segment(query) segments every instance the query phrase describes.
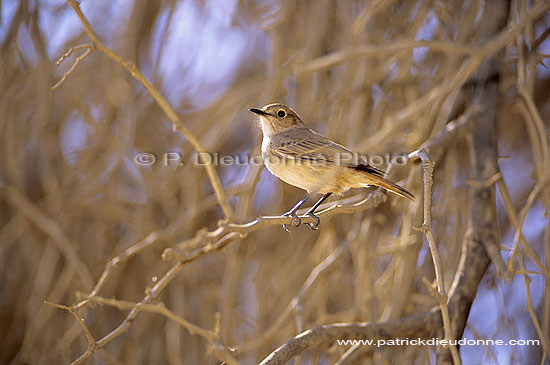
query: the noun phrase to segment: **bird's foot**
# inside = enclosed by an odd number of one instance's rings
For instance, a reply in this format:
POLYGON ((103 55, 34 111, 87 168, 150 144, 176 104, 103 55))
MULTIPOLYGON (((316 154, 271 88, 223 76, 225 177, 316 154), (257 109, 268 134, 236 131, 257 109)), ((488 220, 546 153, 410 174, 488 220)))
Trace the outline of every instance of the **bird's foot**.
MULTIPOLYGON (((295 227, 299 227, 301 224, 301 219, 296 215, 295 211, 290 211, 282 215, 286 217, 291 217, 292 219, 290 224, 294 226, 295 227)), ((290 232, 287 227, 287 224, 283 224, 283 227, 285 231, 289 233, 290 232)))
POLYGON ((306 223, 307 226, 312 230, 318 230, 318 227, 320 223, 320 218, 312 212, 310 213, 306 213, 305 217, 306 216, 309 216, 315 219, 315 223, 306 223))

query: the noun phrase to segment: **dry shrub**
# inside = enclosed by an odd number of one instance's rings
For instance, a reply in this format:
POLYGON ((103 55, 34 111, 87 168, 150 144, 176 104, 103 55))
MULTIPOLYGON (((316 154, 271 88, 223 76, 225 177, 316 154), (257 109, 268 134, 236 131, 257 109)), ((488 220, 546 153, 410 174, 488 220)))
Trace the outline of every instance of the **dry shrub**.
MULTIPOLYGON (((550 75, 548 67, 550 17, 547 2, 514 1, 504 18, 507 29, 491 28, 493 14, 484 1, 284 1, 276 2, 171 1, 83 2, 82 11, 105 46, 133 64, 119 63, 91 42, 75 12, 66 2, 24 1, 2 3, 0 87, 0 206, 0 329, 2 363, 65 363, 90 356, 98 363, 212 364, 226 362, 256 363, 302 331, 334 323, 386 322, 428 312, 439 304, 422 279, 434 282, 434 265, 422 227, 424 219, 422 165, 418 160, 392 166, 390 176, 418 196, 415 203, 376 191, 351 191, 336 210, 326 212, 316 233, 303 226, 284 232, 281 217, 245 225, 260 216, 276 216, 286 211, 305 193, 276 179, 259 164, 213 165, 217 178, 196 162, 197 145, 220 156, 259 156, 260 132, 247 109, 281 101, 295 108, 310 127, 368 156, 406 154, 435 141, 428 154, 435 163, 431 230, 440 256, 445 293, 451 291, 465 273, 478 294, 466 324, 465 338, 541 340, 538 346, 460 346, 463 362, 538 363, 547 359, 550 320, 549 249, 548 135, 550 75), (487 218, 497 252, 489 269, 461 265, 483 226, 476 213, 487 218), (475 169, 497 159, 477 152, 494 146, 478 139, 495 111, 500 174, 482 177, 475 169), (468 92, 484 95, 489 88, 480 79, 498 85, 498 101, 474 110, 468 92), (125 68, 135 64, 167 103, 163 103, 125 68), (58 57, 77 44, 92 45, 78 48, 57 67, 58 57), (58 88, 50 89, 87 52, 58 88), (483 66, 498 78, 479 78, 483 66), (152 164, 140 159, 147 152, 157 158, 152 164), (364 205, 348 207, 372 193, 364 205), (71 306, 61 310, 43 301, 71 306), (459 130, 446 133, 450 121, 459 130), (218 177, 223 190, 212 187, 218 177)), ((332 336, 301 353, 301 363, 425 363, 436 355, 434 346, 340 347, 332 336)), ((440 322, 432 322, 440 330, 419 331, 423 338, 445 337, 440 322)), ((450 303, 451 320, 458 318, 450 303)))

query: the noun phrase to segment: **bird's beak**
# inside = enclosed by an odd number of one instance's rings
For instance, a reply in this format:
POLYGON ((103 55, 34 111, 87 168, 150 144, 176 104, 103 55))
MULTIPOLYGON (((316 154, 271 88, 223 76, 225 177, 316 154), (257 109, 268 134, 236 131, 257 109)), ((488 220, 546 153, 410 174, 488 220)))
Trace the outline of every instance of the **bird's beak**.
POLYGON ((261 116, 265 116, 269 115, 269 114, 259 109, 254 108, 250 108, 249 111, 250 111, 261 116))

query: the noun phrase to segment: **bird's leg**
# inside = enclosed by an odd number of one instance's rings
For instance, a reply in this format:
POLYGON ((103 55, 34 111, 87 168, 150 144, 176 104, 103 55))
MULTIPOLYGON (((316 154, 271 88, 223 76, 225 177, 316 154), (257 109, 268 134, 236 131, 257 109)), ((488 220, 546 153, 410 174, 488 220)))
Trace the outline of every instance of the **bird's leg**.
MULTIPOLYGON (((296 211, 309 199, 310 195, 307 195, 306 197, 301 200, 297 203, 295 205, 291 210, 284 214, 282 215, 284 216, 288 216, 292 218, 292 219, 291 223, 296 227, 298 227, 301 223, 301 219, 296 215, 296 211)), ((286 224, 283 224, 283 227, 286 232, 290 232, 289 231, 286 224)))
POLYGON ((316 221, 315 224, 309 223, 305 223, 313 230, 317 230, 320 223, 320 221, 319 217, 314 214, 314 212, 332 193, 330 192, 326 194, 309 209, 305 214, 305 216, 309 216, 313 217, 316 221))

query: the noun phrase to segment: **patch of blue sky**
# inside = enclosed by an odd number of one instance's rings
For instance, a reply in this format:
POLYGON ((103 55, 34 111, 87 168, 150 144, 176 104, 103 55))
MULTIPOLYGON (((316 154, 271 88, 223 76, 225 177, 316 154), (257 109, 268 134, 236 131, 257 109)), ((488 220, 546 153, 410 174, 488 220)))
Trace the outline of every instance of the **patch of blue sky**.
MULTIPOLYGON (((65 0, 40 0, 38 4, 39 8, 39 26, 46 42, 46 48, 50 59, 56 60, 71 47, 78 44, 67 44, 67 42, 83 32, 83 27, 74 11, 65 0)), ((99 0, 97 1, 83 1, 80 6, 84 14, 101 40, 110 47, 117 38, 111 36, 115 34, 125 34, 120 29, 125 29, 132 12, 133 0, 99 0)), ((3 37, 3 31, 7 24, 3 21, 0 27, 0 37, 3 37)), ((8 12, 7 18, 14 16, 9 13, 15 11, 7 5, 8 12)), ((90 40, 85 36, 81 42, 86 43, 90 40)), ((16 1, 7 1, 6 4, 19 3, 16 1)))
MULTIPOLYGON (((190 1, 182 2, 178 4, 167 28, 167 34, 157 33, 151 49, 162 54, 159 62, 160 72, 164 81, 163 89, 170 102, 174 104, 184 99, 194 105, 204 107, 225 92, 232 83, 239 69, 240 64, 253 52, 253 44, 259 32, 252 31, 252 27, 241 24, 235 24, 234 19, 237 8, 237 1, 209 0, 203 9, 195 2, 190 1), (163 49, 160 49, 161 37, 168 37, 163 44, 163 49)), ((165 29, 165 24, 160 23, 156 25, 160 29, 165 29)), ((163 17, 165 22, 168 17, 163 17)))
POLYGON ((80 114, 75 111, 71 113, 62 127, 61 132, 60 144, 63 155, 68 164, 73 165, 78 162, 78 155, 80 151, 85 149, 88 141, 90 129, 86 123, 85 123, 80 114))
POLYGON ((35 66, 39 59, 38 54, 34 46, 33 40, 28 30, 28 28, 24 27, 19 27, 17 35, 17 41, 20 50, 25 60, 35 66))
MULTIPOLYGON (((508 158, 499 160, 499 166, 504 179, 505 180, 513 202, 517 202, 522 196, 525 184, 530 182, 534 185, 535 181, 531 178, 530 178, 533 168, 534 170, 532 157, 528 155, 518 154, 513 151, 508 150, 508 145, 504 143, 501 143, 501 154, 510 156, 508 158), (523 174, 518 174, 518 171, 528 171, 523 174)), ((504 206, 500 199, 497 199, 497 210, 504 210, 504 206)))
MULTIPOLYGON (((439 21, 434 11, 432 10, 427 14, 422 26, 418 30, 415 36, 415 41, 421 41, 432 40, 437 31, 439 25, 439 21)), ((416 47, 413 51, 413 58, 414 64, 422 64, 426 57, 428 53, 429 47, 416 47)), ((411 71, 414 76, 417 72, 417 71, 414 66, 411 71)))
MULTIPOLYGON (((547 36, 540 44, 537 49, 537 53, 546 55, 546 57, 537 65, 536 70, 539 75, 545 78, 550 78, 550 37, 547 36)), ((542 34, 548 27, 550 22, 550 17, 547 17, 546 21, 538 27, 536 31, 536 35, 535 39, 538 39, 542 34)))
MULTIPOLYGON (((495 340, 501 340, 505 343, 510 340, 530 340, 537 339, 534 333, 534 329, 530 317, 525 308, 527 304, 524 278, 520 275, 516 275, 511 285, 499 285, 502 281, 497 279, 497 286, 481 285, 472 307, 468 321, 479 334, 488 339, 495 340), (507 324, 502 322, 502 318, 514 318, 517 334, 507 324), (487 308, 496 308, 492 311, 487 311, 487 308), (502 300, 497 300, 498 296, 502 296, 502 300)), ((536 248, 541 246, 547 221, 544 215, 544 207, 540 204, 535 204, 528 213, 523 230, 528 242, 536 248)), ((530 347, 512 346, 493 346, 493 351, 499 363, 508 363, 515 355, 525 359, 530 347)), ((543 295, 544 284, 542 275, 529 275, 531 280, 530 287, 531 299, 534 307, 538 307, 543 295)), ((464 363, 478 363, 480 353, 485 352, 481 346, 465 346, 460 349, 464 363)), ((502 245, 509 247, 513 247, 514 230, 510 228, 502 237, 502 245)), ((531 260, 525 260, 527 270, 539 270, 531 260)), ((464 333, 466 338, 475 339, 468 330, 464 333)), ((511 253, 502 250, 505 262, 511 253)))
MULTIPOLYGON (((270 215, 281 214, 277 211, 279 208, 279 201, 282 194, 282 183, 266 169, 264 168, 260 175, 260 179, 256 185, 254 195, 255 209, 265 215, 270 215)), ((284 206, 284 204, 282 209, 289 209, 293 206, 284 206)), ((293 203, 284 202, 288 205, 293 203)))
POLYGON ((19 1, 16 0, 0 1, 0 42, 4 42, 9 30, 14 16, 19 6, 19 1))
POLYGON ((372 84, 371 87, 371 96, 373 100, 373 109, 377 107, 382 100, 383 92, 379 85, 375 84, 372 84))
POLYGON ((68 46, 67 41, 75 37, 76 35, 81 33, 83 29, 76 15, 70 6, 63 0, 40 0, 39 21, 39 26, 46 42, 46 50, 50 59, 56 60, 68 50, 68 46))

